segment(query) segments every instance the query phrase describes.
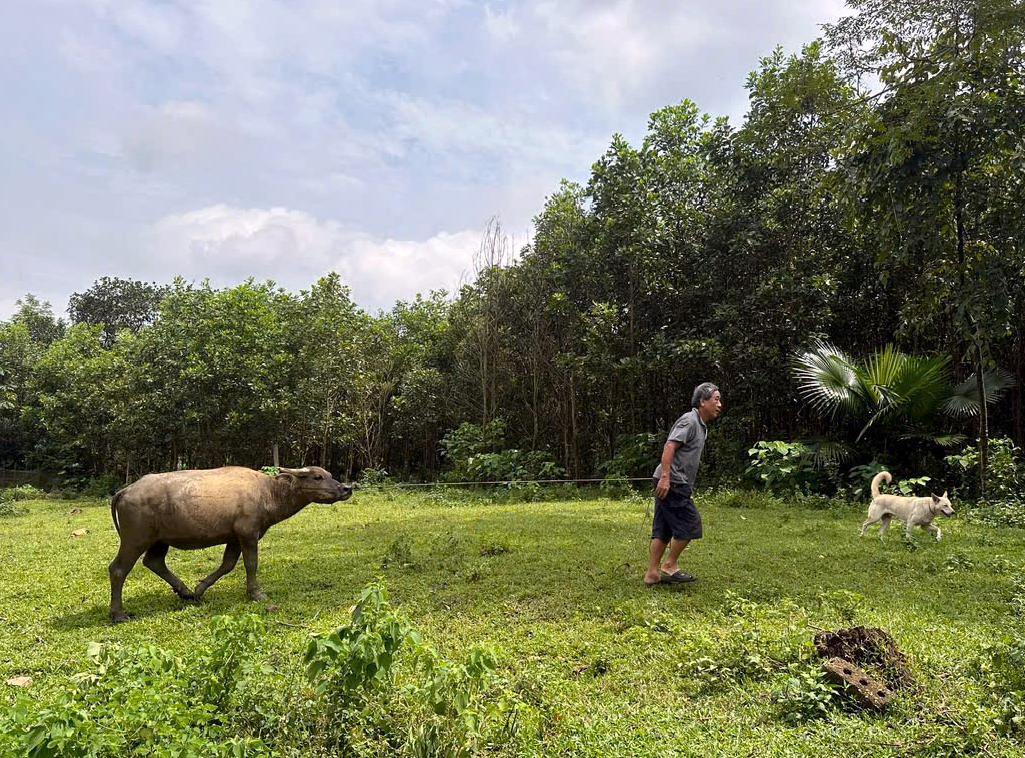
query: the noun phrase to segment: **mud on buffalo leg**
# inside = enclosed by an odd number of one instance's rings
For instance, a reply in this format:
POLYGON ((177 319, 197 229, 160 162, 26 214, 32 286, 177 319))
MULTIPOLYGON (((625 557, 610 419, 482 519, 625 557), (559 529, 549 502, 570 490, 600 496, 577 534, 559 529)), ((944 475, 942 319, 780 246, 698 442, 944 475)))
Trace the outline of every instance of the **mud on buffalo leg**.
POLYGON ((233 570, 241 553, 241 545, 237 541, 226 543, 223 559, 221 564, 217 569, 204 579, 197 584, 194 593, 196 600, 200 599, 207 589, 221 577, 233 570))
POLYGON ((166 557, 169 547, 166 543, 158 542, 149 547, 143 560, 143 564, 154 573, 168 583, 178 596, 188 600, 195 599, 192 591, 173 573, 169 570, 166 564, 166 557))

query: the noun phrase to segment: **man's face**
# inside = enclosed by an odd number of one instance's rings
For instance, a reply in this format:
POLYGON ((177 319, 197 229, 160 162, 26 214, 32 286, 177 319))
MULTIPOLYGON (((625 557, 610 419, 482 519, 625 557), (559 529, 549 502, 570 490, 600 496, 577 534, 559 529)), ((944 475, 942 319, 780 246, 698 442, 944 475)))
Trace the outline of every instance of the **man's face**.
POLYGON ((699 401, 699 412, 705 421, 715 419, 720 413, 722 405, 720 392, 717 389, 708 399, 699 401))

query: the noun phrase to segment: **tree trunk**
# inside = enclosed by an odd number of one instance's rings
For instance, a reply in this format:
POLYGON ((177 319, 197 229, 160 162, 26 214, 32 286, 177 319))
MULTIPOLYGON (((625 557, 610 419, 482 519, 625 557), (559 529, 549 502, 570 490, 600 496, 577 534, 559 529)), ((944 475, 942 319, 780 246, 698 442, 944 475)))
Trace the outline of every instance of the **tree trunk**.
POLYGON ((980 498, 986 500, 986 477, 988 465, 988 413, 984 373, 983 353, 981 343, 977 341, 977 383, 980 400, 980 420, 979 435, 980 465, 979 469, 980 481, 980 498))
POLYGON ((573 470, 571 473, 571 478, 579 478, 579 472, 578 443, 577 429, 576 408, 575 385, 571 376, 570 383, 570 407, 571 437, 573 470))

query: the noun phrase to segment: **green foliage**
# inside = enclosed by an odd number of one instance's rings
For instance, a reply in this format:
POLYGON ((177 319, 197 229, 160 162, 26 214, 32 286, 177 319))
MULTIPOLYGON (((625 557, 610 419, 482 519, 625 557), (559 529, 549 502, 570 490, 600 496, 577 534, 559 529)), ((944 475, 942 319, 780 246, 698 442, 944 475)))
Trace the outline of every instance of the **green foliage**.
POLYGON ((105 276, 95 281, 91 287, 82 293, 73 293, 69 298, 68 312, 72 323, 83 322, 92 325, 103 325, 103 345, 108 348, 112 346, 118 331, 122 329, 137 331, 155 319, 161 299, 170 291, 169 287, 138 281, 105 276))
POLYGON ((45 496, 44 492, 29 484, 25 484, 15 487, 0 489, 0 517, 10 517, 28 514, 28 507, 16 505, 21 501, 41 499, 45 496))
POLYGON ((79 487, 75 487, 73 482, 64 482, 70 485, 73 489, 77 489, 83 497, 90 498, 106 498, 112 496, 120 487, 124 486, 124 482, 118 478, 114 473, 86 478, 79 487))
POLYGON ((877 460, 873 460, 869 463, 852 466, 848 472, 848 477, 852 490, 851 494, 854 499, 859 500, 869 499, 871 495, 871 481, 878 473, 889 470, 888 466, 877 460))
POLYGON ((233 723, 234 707, 231 699, 239 679, 265 670, 254 658, 264 631, 262 621, 256 616, 231 617, 223 616, 212 619, 209 640, 192 654, 182 657, 150 644, 131 649, 114 644, 90 643, 88 652, 92 667, 72 677, 73 686, 56 692, 49 700, 37 703, 24 696, 0 720, 0 738, 19 754, 34 758, 74 756, 111 757, 133 754, 180 758, 215 756, 229 757, 270 755, 270 751, 260 740, 233 731, 227 724, 233 723))
POLYGON ((315 693, 320 696, 327 692, 343 706, 357 702, 390 683, 390 673, 397 651, 410 637, 413 632, 396 611, 388 606, 386 590, 378 582, 365 587, 352 611, 350 622, 327 635, 313 635, 306 653, 307 677, 315 686, 315 693))
POLYGON ((565 469, 554 462, 546 450, 525 451, 513 448, 503 449, 505 430, 504 419, 497 418, 483 426, 465 422, 446 436, 441 443, 444 454, 454 467, 444 475, 448 481, 517 481, 561 478, 565 473, 565 469))
POLYGON ((24 506, 18 506, 12 501, 8 501, 0 500, 0 517, 13 517, 23 515, 29 512, 28 508, 24 506))
MULTIPOLYGON (((989 464, 987 470, 987 501, 974 503, 967 511, 969 517, 984 523, 1017 527, 1025 527, 1025 463, 1022 459, 1021 450, 1012 440, 1005 438, 989 440, 989 464)), ((945 457, 945 462, 962 481, 960 493, 973 493, 979 462, 979 448, 968 445, 961 452, 945 457)))
POLYGON ((924 434, 943 412, 943 405, 952 393, 947 383, 949 358, 945 356, 928 357, 904 354, 889 344, 869 355, 861 362, 854 361, 839 349, 822 340, 814 340, 811 347, 796 356, 793 369, 801 395, 820 414, 853 420, 861 427, 854 439, 855 444, 871 429, 878 428, 883 434, 908 433, 908 427, 916 434, 924 434))
POLYGON ((819 594, 818 599, 821 606, 826 612, 836 617, 842 625, 850 626, 854 625, 859 613, 865 606, 865 596, 861 593, 848 590, 839 589, 826 591, 819 594))
POLYGON ((790 665, 778 688, 772 692, 771 699, 776 705, 779 716, 785 722, 803 722, 827 716, 831 709, 834 697, 834 690, 826 680, 819 661, 810 657, 799 663, 790 665))
POLYGON ((51 305, 49 301, 41 301, 31 293, 27 293, 24 297, 17 300, 15 304, 17 309, 11 320, 13 324, 20 324, 26 329, 31 340, 36 343, 46 346, 62 338, 68 325, 63 320, 54 316, 51 305))
POLYGON ((313 634, 306 653, 307 676, 317 696, 326 700, 330 710, 343 719, 357 717, 367 727, 387 733, 396 731, 396 711, 406 719, 406 748, 416 755, 468 755, 480 746, 490 730, 506 731, 519 705, 511 690, 493 687, 496 662, 490 651, 474 647, 461 663, 447 660, 431 647, 403 616, 388 604, 386 590, 377 580, 364 588, 350 615, 349 622, 327 635, 313 634), (402 656, 407 667, 401 677, 396 670, 402 656), (378 710, 376 703, 388 703, 388 709, 378 710))
POLYGON ((400 568, 414 568, 415 566, 407 535, 403 534, 395 537, 389 545, 385 552, 380 559, 380 567, 383 569, 394 566, 400 568))
POLYGON ((762 509, 767 508, 774 509, 784 507, 784 500, 766 489, 750 490, 727 487, 717 489, 709 493, 708 500, 718 505, 730 508, 751 508, 762 509))
POLYGON ((23 484, 15 487, 0 489, 0 503, 7 503, 28 500, 42 499, 45 495, 44 491, 30 484, 23 484))
POLYGON ((605 479, 610 481, 647 476, 653 471, 659 455, 659 435, 648 432, 631 435, 623 435, 617 438, 617 451, 614 457, 598 465, 598 471, 602 473, 605 479))
POLYGON ((1025 632, 1019 624, 995 643, 987 643, 981 651, 977 664, 977 673, 989 695, 990 704, 993 709, 992 723, 999 733, 1012 735, 1020 739, 1025 737, 1025 632))
POLYGON ((763 484, 766 490, 775 494, 787 492, 814 490, 821 486, 823 472, 815 465, 809 450, 802 442, 760 441, 747 451, 752 460, 745 472, 763 484))
POLYGON ((367 467, 361 471, 358 483, 361 488, 374 487, 379 487, 387 483, 389 479, 388 471, 382 469, 378 469, 367 467))

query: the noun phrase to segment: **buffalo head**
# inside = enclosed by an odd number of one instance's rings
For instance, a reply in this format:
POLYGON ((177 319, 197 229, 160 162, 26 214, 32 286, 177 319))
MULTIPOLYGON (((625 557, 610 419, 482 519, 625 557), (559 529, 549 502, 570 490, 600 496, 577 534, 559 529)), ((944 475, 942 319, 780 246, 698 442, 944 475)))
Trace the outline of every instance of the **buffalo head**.
POLYGON ((344 483, 334 479, 329 471, 317 466, 310 466, 301 468, 279 468, 279 477, 292 477, 294 481, 293 488, 313 502, 322 503, 332 503, 346 500, 352 496, 352 488, 344 483))

